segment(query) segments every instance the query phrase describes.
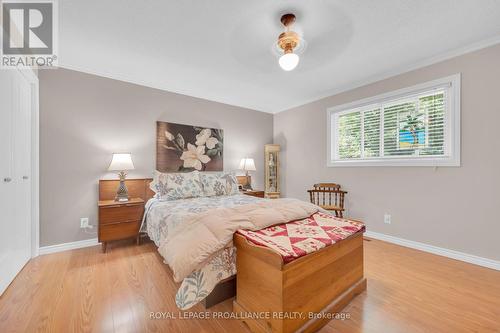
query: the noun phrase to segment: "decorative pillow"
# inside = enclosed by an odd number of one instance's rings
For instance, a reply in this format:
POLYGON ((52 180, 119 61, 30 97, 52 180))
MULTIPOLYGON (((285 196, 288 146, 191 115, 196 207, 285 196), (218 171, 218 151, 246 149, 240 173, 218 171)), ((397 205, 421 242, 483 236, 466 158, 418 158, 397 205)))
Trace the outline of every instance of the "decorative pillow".
POLYGON ((155 192, 160 200, 175 200, 179 199, 203 196, 203 191, 198 170, 188 173, 161 173, 156 170, 153 181, 150 185, 150 188, 155 192))
POLYGON ((233 195, 239 193, 238 182, 235 175, 232 173, 221 172, 223 173, 200 173, 200 177, 204 192, 205 196, 210 196, 233 195))
POLYGON ((152 191, 155 192, 155 198, 159 198, 167 193, 167 175, 166 173, 162 173, 156 170, 155 170, 153 174, 153 180, 150 184, 149 186, 152 191))

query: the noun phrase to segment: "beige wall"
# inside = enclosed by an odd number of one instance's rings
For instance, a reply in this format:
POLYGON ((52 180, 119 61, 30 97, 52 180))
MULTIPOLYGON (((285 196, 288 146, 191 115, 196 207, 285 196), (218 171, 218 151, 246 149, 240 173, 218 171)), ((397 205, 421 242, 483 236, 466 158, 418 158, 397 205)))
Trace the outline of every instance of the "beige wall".
POLYGON ((277 114, 274 119, 274 130, 275 142, 283 145, 282 163, 283 173, 283 190, 287 196, 307 199, 306 191, 314 182, 325 181, 339 182, 349 191, 348 202, 349 216, 366 221, 368 230, 498 260, 500 255, 500 116, 500 45, 491 47, 327 98, 277 114), (462 72, 461 121, 461 167, 358 167, 330 168, 326 166, 326 108, 335 106, 447 76, 462 72), (383 224, 384 213, 392 214, 392 224, 383 224))
MULTIPOLYGON (((307 199, 305 190, 317 181, 337 181, 349 191, 347 204, 350 216, 365 220, 369 230, 494 259, 500 260, 500 218, 495 208, 500 205, 500 129, 500 104, 497 100, 500 93, 500 46, 495 46, 330 97, 274 115, 274 142, 282 145, 282 171, 283 191, 287 196, 307 199), (326 168, 326 108, 450 75, 462 72, 462 167, 366 167, 326 168), (392 214, 392 225, 383 224, 383 213, 392 214)), ((240 158, 246 155, 255 157, 257 166, 263 165, 263 145, 273 141, 273 116, 268 114, 67 70, 40 70, 40 192, 41 246, 64 243, 96 237, 95 233, 85 233, 79 227, 79 217, 89 217, 92 225, 96 223, 97 180, 113 176, 105 171, 113 151, 132 151, 137 170, 130 177, 148 177, 154 168, 155 124, 157 120, 224 128, 225 132, 225 169, 231 170, 236 168, 240 158)), ((254 180, 256 187, 262 188, 263 174, 260 167, 254 180)))
POLYGON ((40 193, 40 245, 45 246, 97 237, 95 233, 85 233, 79 227, 81 217, 90 217, 90 223, 95 225, 97 220, 97 181, 112 176, 106 172, 113 151, 131 151, 136 169, 129 177, 150 177, 155 165, 155 136, 157 120, 219 128, 225 129, 224 166, 227 171, 236 169, 241 158, 247 156, 254 157, 258 170, 254 178, 255 188, 263 188, 263 145, 272 142, 273 117, 269 114, 213 102, 63 69, 40 71, 40 172, 41 176, 40 193))

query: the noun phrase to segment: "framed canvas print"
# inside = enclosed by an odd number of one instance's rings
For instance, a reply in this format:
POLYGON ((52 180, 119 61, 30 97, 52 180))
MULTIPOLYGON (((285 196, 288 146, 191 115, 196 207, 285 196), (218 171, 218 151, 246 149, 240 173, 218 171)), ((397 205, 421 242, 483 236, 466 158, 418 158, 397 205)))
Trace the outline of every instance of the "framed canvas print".
POLYGON ((201 171, 223 171, 223 130, 211 128, 164 122, 157 121, 157 140, 156 169, 161 172, 188 172, 196 170, 201 171))

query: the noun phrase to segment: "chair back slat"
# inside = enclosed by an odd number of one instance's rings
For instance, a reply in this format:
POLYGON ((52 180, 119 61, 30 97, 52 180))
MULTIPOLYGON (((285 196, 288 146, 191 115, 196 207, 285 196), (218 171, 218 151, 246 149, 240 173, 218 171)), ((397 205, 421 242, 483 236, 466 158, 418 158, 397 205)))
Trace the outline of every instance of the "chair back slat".
POLYGON ((335 215, 339 217, 343 217, 344 205, 344 200, 346 192, 342 190, 340 185, 335 183, 318 183, 313 185, 313 189, 309 190, 308 191, 311 203, 315 204, 327 210, 334 211, 335 215))

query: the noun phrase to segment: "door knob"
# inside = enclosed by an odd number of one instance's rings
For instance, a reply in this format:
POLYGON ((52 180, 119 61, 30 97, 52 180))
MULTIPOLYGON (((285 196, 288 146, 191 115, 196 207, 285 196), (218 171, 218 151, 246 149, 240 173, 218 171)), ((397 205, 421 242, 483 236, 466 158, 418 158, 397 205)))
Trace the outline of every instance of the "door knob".
POLYGON ((12 181, 13 180, 9 177, 5 177, 7 178, 4 178, 4 182, 6 182, 7 183, 12 181))
POLYGON ((22 179, 25 180, 29 179, 29 177, 27 176, 23 176, 22 179))

